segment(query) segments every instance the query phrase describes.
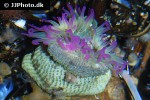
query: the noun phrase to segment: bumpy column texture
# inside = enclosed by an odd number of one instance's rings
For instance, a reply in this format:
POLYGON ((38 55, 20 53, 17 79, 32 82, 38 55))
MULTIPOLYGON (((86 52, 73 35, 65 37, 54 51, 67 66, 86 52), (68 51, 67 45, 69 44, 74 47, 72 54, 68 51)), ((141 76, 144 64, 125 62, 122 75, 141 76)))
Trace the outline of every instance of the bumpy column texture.
POLYGON ((87 77, 78 77, 77 75, 77 81, 75 82, 68 82, 65 80, 65 76, 67 72, 68 71, 64 69, 63 66, 59 65, 59 64, 54 62, 46 52, 45 53, 41 46, 39 46, 32 55, 31 53, 26 55, 25 56, 22 63, 22 65, 23 69, 31 76, 42 89, 48 92, 48 91, 55 90, 59 90, 60 88, 62 89, 62 93, 66 95, 66 96, 79 95, 91 95, 96 94, 102 92, 105 88, 110 79, 111 75, 111 71, 109 70, 104 74, 103 75, 87 77))

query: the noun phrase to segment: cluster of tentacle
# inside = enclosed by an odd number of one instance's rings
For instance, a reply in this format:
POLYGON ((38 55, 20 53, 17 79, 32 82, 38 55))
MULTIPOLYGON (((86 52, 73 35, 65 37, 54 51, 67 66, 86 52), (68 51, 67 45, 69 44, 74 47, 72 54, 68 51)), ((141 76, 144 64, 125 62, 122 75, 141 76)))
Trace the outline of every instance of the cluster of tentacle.
POLYGON ((109 30, 110 30, 110 26, 108 22, 104 22, 101 26, 97 26, 97 22, 94 18, 94 12, 91 8, 89 15, 87 16, 83 15, 85 14, 86 7, 81 8, 83 9, 78 8, 74 10, 68 3, 68 10, 64 9, 64 12, 63 12, 61 17, 57 17, 57 21, 49 20, 42 20, 50 23, 50 25, 45 25, 41 27, 37 27, 32 25, 30 26, 33 27, 28 30, 28 33, 24 33, 26 36, 35 38, 37 38, 31 42, 35 45, 37 45, 41 42, 46 45, 49 45, 57 43, 60 48, 70 53, 75 52, 79 53, 80 52, 85 60, 91 60, 97 64, 104 67, 110 65, 108 66, 113 66, 109 68, 113 68, 117 73, 121 71, 125 68, 126 64, 126 63, 122 58, 118 57, 113 53, 113 49, 117 46, 117 42, 115 41, 106 41, 105 36, 105 32, 109 30))

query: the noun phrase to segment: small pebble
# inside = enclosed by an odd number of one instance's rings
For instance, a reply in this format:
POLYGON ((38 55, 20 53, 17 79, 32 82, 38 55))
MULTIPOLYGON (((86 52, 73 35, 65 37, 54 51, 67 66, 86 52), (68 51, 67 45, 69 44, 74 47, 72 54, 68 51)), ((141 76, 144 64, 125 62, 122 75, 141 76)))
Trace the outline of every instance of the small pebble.
POLYGON ((69 73, 66 73, 65 81, 66 80, 68 82, 72 82, 73 83, 77 81, 77 76, 76 78, 73 74, 69 73))
POLYGON ((138 62, 138 58, 136 54, 134 53, 130 53, 130 55, 128 57, 128 64, 131 66, 135 66, 138 62))
POLYGON ((11 73, 11 69, 8 64, 4 62, 0 62, 0 75, 4 76, 12 74, 11 73))

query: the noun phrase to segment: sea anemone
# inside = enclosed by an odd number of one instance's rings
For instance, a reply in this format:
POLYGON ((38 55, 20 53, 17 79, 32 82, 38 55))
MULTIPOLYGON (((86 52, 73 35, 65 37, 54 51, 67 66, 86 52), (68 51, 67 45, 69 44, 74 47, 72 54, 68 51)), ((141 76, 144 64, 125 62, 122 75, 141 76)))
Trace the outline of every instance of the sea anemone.
POLYGON ((96 21, 94 18, 94 12, 92 8, 88 16, 83 15, 85 14, 86 7, 81 8, 83 9, 78 8, 74 10, 68 3, 68 10, 64 9, 63 8, 64 12, 63 12, 61 17, 56 17, 57 21, 49 20, 42 20, 50 23, 50 25, 45 25, 41 27, 37 27, 33 25, 29 25, 33 28, 29 28, 28 33, 22 33, 28 37, 37 38, 31 42, 35 45, 37 45, 41 42, 46 45, 50 46, 54 44, 58 44, 56 46, 62 47, 60 48, 71 54, 71 53, 77 56, 83 56, 83 58, 87 61, 91 61, 95 63, 95 68, 99 67, 97 66, 106 67, 116 70, 117 73, 122 71, 126 66, 127 62, 121 59, 123 58, 117 57, 113 51, 113 50, 117 45, 117 41, 107 41, 105 38, 106 34, 104 33, 110 30, 110 26, 108 22, 104 22, 101 26, 98 26, 96 21))

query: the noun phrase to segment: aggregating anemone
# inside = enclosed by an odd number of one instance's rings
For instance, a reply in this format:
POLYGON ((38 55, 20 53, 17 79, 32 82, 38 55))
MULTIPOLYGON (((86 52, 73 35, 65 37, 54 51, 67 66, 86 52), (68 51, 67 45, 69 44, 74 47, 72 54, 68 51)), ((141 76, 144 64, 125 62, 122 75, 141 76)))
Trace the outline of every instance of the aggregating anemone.
POLYGON ((106 21, 100 26, 98 26, 96 21, 94 18, 94 12, 91 8, 89 16, 84 16, 86 7, 74 9, 68 4, 68 10, 64 9, 64 12, 61 17, 57 17, 58 21, 48 20, 42 20, 50 23, 50 25, 45 25, 41 27, 37 27, 32 25, 29 25, 33 28, 29 28, 28 33, 22 33, 28 37, 37 38, 31 42, 35 45, 39 45, 40 41, 41 42, 48 47, 39 46, 32 54, 27 54, 24 58, 22 64, 23 69, 33 78, 40 87, 48 92, 54 90, 61 90, 62 93, 67 96, 76 95, 91 95, 96 94, 102 92, 110 79, 111 75, 111 70, 116 70, 117 73, 122 71, 126 67, 126 62, 119 57, 118 57, 113 53, 113 49, 117 46, 117 41, 109 41, 109 42, 105 39, 105 35, 104 33, 110 29, 110 24, 106 21), (71 73, 76 79, 75 81, 67 81, 65 76, 69 74, 67 73, 71 73))

